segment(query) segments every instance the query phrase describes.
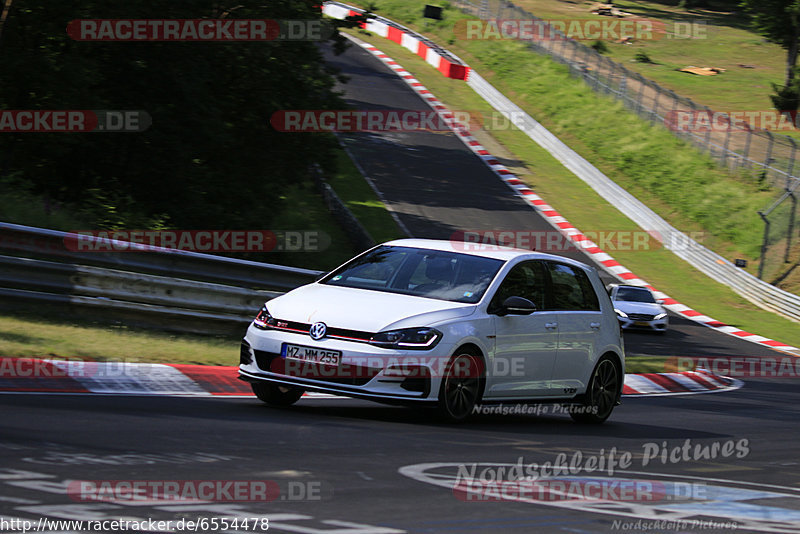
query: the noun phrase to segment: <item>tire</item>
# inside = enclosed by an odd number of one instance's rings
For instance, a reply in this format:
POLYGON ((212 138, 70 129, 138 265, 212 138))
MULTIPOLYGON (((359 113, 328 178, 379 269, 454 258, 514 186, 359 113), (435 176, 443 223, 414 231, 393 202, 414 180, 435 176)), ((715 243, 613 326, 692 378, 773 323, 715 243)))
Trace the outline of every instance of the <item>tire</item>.
POLYGON ((622 377, 618 367, 610 357, 602 357, 596 366, 590 379, 585 401, 580 410, 570 411, 571 418, 578 423, 601 424, 610 416, 619 397, 623 383, 622 377))
POLYGON ((258 399, 269 405, 276 406, 290 406, 299 400, 305 391, 301 388, 268 383, 252 383, 251 386, 254 393, 258 399))
POLYGON ((451 358, 447 365, 440 387, 438 408, 441 417, 447 422, 461 422, 468 418, 473 411, 474 407, 482 398, 484 379, 484 366, 482 358, 470 352, 463 351, 451 358))

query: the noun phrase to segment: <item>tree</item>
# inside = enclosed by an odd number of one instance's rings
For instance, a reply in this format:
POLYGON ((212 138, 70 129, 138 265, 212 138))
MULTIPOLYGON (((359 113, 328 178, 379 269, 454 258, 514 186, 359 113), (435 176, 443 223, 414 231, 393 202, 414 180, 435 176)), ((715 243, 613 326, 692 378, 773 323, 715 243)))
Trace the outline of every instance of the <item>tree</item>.
POLYGON ((153 123, 144 133, 0 133, 0 176, 19 176, 39 195, 86 210, 93 225, 141 228, 163 223, 179 228, 269 228, 270 218, 280 203, 281 190, 303 179, 308 163, 332 161, 335 142, 328 134, 280 133, 269 127, 271 113, 286 109, 342 109, 344 104, 334 91, 335 79, 315 42, 97 42, 72 40, 65 31, 68 22, 77 19, 181 19, 220 18, 294 20, 316 20, 323 16, 314 0, 179 0, 84 0, 77 2, 44 0, 14 3, 4 27, 0 55, 0 110, 145 110, 153 123))
MULTIPOLYGON (((774 87, 781 101, 781 92, 791 91, 795 74, 795 67, 797 62, 800 37, 800 0, 743 0, 740 5, 751 18, 752 27, 756 32, 780 45, 787 51, 786 64, 786 76, 783 88, 774 87)), ((773 103, 777 99, 773 98, 773 103)))

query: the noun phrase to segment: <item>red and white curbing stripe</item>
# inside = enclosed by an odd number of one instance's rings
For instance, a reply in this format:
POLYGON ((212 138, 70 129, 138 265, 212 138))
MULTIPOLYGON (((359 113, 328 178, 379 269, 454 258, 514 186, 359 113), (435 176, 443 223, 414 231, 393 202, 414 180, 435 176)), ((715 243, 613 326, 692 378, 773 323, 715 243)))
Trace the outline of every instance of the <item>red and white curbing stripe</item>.
MULTIPOLYGON (((117 362, 94 362, 21 358, 0 358, 0 392, 12 393, 99 394, 208 397, 221 396, 234 397, 253 396, 250 385, 237 379, 238 367, 117 362)), ((714 375, 703 370, 674 373, 626 374, 623 395, 628 396, 661 395, 674 395, 726 391, 742 387, 740 381, 714 375)), ((305 393, 308 398, 343 398, 338 396, 319 393, 305 393)))
POLYGON ((535 209, 556 229, 564 235, 605 270, 627 284, 646 287, 652 291, 657 298, 663 300, 666 308, 684 317, 723 333, 796 356, 800 356, 800 348, 745 331, 716 320, 681 303, 655 288, 626 268, 599 247, 524 183, 485 149, 466 127, 454 119, 453 113, 410 73, 395 61, 375 47, 349 36, 351 40, 371 53, 391 69, 428 103, 471 151, 478 155, 490 169, 524 200, 535 209))
MULTIPOLYGON (((237 379, 237 367, 196 365, 58 360, 49 360, 30 358, 0 358, 0 392, 33 393, 78 393, 167 396, 253 396, 250 385, 237 379)), ((308 393, 310 397, 335 397, 327 394, 308 393)))
MULTIPOLYGON (((381 16, 370 20, 360 27, 399 44, 420 57, 446 77, 463 80, 468 80, 470 68, 462 63, 442 56, 415 36, 397 27, 387 23, 381 16)), ((358 16, 364 12, 351 7, 334 3, 325 3, 323 7, 324 14, 337 19, 344 19, 350 16, 358 16)))
POLYGON ((725 391, 739 388, 744 384, 740 381, 732 378, 718 376, 701 369, 694 371, 660 373, 626 374, 623 390, 623 395, 633 397, 659 395, 663 396, 670 395, 679 395, 725 391))

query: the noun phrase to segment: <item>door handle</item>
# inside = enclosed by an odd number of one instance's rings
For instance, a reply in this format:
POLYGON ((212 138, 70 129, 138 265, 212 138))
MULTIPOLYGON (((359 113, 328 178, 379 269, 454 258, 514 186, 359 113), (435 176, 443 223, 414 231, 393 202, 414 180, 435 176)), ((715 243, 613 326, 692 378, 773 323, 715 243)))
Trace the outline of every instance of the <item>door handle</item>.
POLYGON ((545 323, 545 328, 550 330, 555 329, 557 328, 558 324, 557 322, 552 322, 548 323, 545 323))
POLYGON ((600 328, 601 324, 602 323, 597 322, 593 322, 589 324, 591 328, 596 330, 600 328))

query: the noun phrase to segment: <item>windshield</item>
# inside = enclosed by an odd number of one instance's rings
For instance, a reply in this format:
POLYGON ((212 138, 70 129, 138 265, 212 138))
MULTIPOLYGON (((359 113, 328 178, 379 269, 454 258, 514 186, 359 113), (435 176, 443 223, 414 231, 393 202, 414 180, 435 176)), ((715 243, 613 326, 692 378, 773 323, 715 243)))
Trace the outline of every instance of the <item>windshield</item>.
POLYGON ((629 287, 620 287, 617 291, 615 300, 620 301, 624 301, 648 303, 654 303, 656 302, 652 294, 649 290, 629 287))
POLYGON ((323 278, 320 283, 331 285, 397 293, 464 303, 477 303, 505 261, 465 254, 404 247, 381 246, 351 261, 323 278))

